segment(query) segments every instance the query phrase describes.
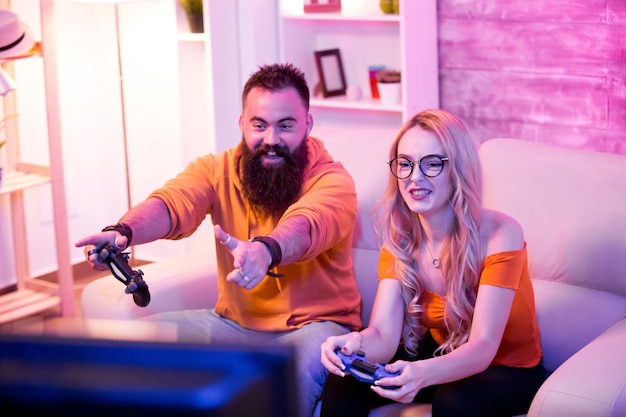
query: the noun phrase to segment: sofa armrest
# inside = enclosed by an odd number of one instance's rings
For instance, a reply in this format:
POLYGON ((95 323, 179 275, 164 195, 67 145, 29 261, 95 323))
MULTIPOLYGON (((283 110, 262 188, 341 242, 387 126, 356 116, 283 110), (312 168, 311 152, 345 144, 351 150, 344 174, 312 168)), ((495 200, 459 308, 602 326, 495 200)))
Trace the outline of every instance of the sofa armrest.
POLYGON ((623 318, 562 364, 545 382, 536 394, 527 417, 567 416, 571 417, 594 416, 626 416, 626 350, 623 345, 626 338, 626 318, 623 318))
POLYGON ((144 274, 143 278, 147 283, 151 297, 149 305, 143 308, 135 305, 132 295, 125 294, 124 285, 111 275, 97 279, 85 286, 81 296, 81 306, 83 318, 94 319, 132 319, 146 316, 162 312, 189 309, 212 308, 217 300, 217 266, 214 254, 203 252, 183 256, 140 266, 144 274))

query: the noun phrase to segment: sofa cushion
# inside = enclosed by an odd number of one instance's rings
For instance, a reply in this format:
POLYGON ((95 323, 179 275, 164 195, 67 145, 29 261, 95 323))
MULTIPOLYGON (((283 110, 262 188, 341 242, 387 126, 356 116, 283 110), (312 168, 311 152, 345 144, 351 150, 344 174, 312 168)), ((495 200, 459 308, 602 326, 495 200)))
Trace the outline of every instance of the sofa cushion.
MULTIPOLYGON (((377 200, 382 196, 388 181, 389 168, 386 164, 390 147, 394 132, 383 129, 368 132, 368 137, 354 137, 354 132, 346 128, 345 138, 354 141, 347 146, 346 141, 335 141, 326 139, 324 145, 334 160, 340 161, 353 178, 356 186, 358 205, 358 216, 354 232, 353 247, 378 250, 371 219, 371 212, 377 200)), ((334 136, 322 127, 315 126, 315 134, 323 139, 334 136)))
POLYGON ((491 140, 481 144, 480 153, 484 177, 484 206, 502 211, 516 218, 522 225, 528 245, 529 265, 532 278, 553 281, 613 292, 626 297, 626 217, 623 212, 626 205, 626 157, 619 155, 568 149, 513 139, 491 140))
POLYGON ((575 353, 594 339, 626 314, 626 298, 613 293, 544 280, 533 280, 535 294, 537 317, 541 331, 544 366, 550 371, 554 370, 575 353))
POLYGON ((618 155, 567 149, 512 139, 492 139, 482 144, 479 151, 484 175, 484 206, 507 213, 517 219, 523 227, 528 247, 530 273, 534 283, 537 314, 541 331, 545 365, 551 371, 626 314, 626 232, 626 218, 623 214, 626 198, 626 158, 618 155))
POLYGON ((357 283, 362 299, 362 310, 361 314, 363 322, 363 326, 367 326, 378 286, 377 268, 379 251, 377 250, 357 248, 353 248, 352 255, 355 275, 357 283))
POLYGON ((602 334, 590 344, 579 351, 555 371, 542 386, 535 397, 528 415, 581 417, 594 416, 623 416, 626 409, 626 349, 624 349, 624 336, 626 332, 626 319, 618 322, 602 334), (608 354, 612 356, 612 360, 606 360, 608 354))
POLYGON ((111 276, 98 279, 88 284, 83 290, 81 297, 81 309, 83 318, 106 319, 134 319, 161 312, 189 309, 211 308, 217 300, 217 263, 214 254, 202 250, 194 253, 149 264, 143 265, 137 269, 143 271, 145 280, 152 295, 150 303, 145 307, 138 307, 134 304, 133 297, 124 293, 124 285, 111 276))

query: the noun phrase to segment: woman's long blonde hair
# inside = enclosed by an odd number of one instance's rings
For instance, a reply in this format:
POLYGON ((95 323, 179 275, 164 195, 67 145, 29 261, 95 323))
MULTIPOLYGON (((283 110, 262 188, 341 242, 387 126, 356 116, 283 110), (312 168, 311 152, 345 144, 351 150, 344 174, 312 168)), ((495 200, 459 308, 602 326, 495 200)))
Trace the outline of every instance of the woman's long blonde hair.
MULTIPOLYGON (((438 350, 441 354, 450 352, 468 340, 475 304, 477 287, 482 263, 479 230, 482 202, 482 175, 476 148, 464 123, 457 117, 443 110, 427 110, 419 113, 406 122, 397 135, 390 150, 390 160, 397 156, 398 144, 408 130, 418 127, 434 134, 442 144, 445 156, 449 158, 446 169, 450 169, 450 179, 453 190, 448 200, 454 214, 454 221, 450 235, 443 244, 441 256, 441 266, 445 281, 445 294, 446 302, 445 321, 449 335, 438 350)), ((423 238, 423 231, 418 215, 410 211, 398 190, 398 179, 389 172, 389 180, 385 193, 374 208, 375 228, 380 247, 388 249, 395 257, 397 274, 402 286, 404 300, 407 307, 402 334, 406 351, 416 355, 419 342, 426 330, 419 322, 423 313, 422 296, 424 289, 421 277, 421 268, 417 261, 423 238)))

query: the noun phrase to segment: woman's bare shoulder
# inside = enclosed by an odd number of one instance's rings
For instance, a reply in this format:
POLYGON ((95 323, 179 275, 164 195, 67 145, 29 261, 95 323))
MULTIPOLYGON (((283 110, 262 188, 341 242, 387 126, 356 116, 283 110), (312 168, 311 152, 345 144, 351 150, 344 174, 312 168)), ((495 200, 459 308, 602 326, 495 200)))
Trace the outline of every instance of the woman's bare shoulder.
POLYGON ((482 214, 480 230, 481 240, 486 250, 486 255, 507 251, 522 249, 524 244, 524 235, 521 225, 512 217, 504 213, 494 210, 484 209, 482 214))

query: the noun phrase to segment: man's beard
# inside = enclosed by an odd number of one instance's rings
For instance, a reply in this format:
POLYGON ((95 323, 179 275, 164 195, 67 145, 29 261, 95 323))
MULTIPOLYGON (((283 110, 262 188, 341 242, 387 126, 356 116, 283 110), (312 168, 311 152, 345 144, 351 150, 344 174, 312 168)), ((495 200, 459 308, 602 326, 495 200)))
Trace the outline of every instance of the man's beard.
POLYGON ((252 151, 243 140, 241 164, 243 195, 249 200, 254 210, 261 214, 279 217, 285 212, 288 207, 298 199, 303 181, 304 168, 308 162, 306 139, 291 152, 287 146, 270 146, 266 144, 261 144, 252 151), (276 166, 272 165, 263 166, 263 158, 270 150, 274 151, 278 157, 282 157, 282 162, 276 166))

